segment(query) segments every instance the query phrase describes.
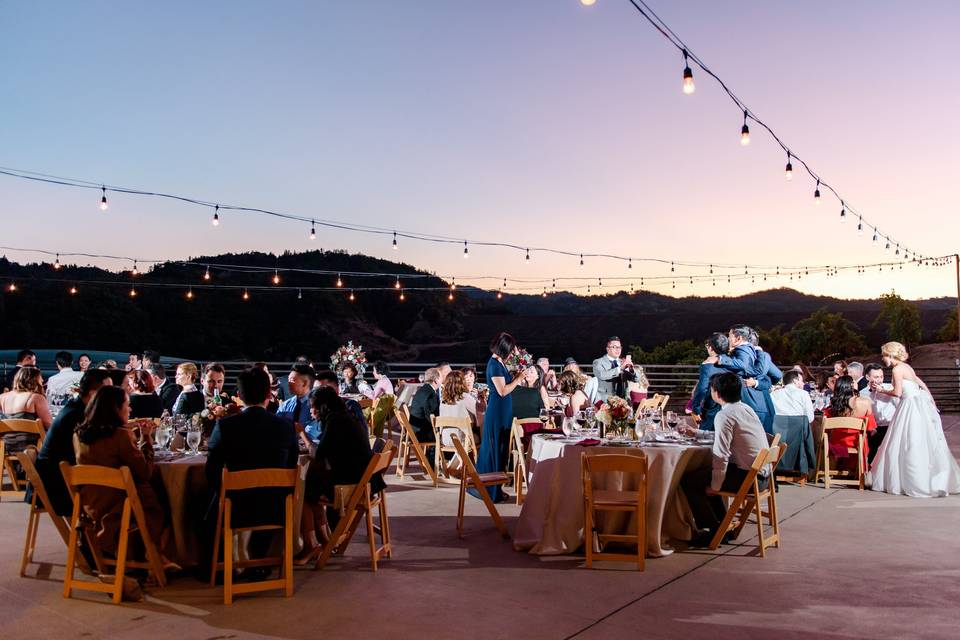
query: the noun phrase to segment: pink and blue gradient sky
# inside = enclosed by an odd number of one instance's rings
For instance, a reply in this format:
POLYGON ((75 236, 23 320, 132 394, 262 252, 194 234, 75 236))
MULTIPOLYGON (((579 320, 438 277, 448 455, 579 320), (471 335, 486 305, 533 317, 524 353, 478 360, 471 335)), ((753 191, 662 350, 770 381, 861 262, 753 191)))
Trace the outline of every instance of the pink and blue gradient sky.
MULTIPOLYGON (((837 221, 840 207, 829 198, 815 209, 812 181, 798 173, 791 184, 783 179, 784 154, 755 127, 749 148, 738 145, 741 115, 716 85, 699 72, 694 96, 680 93, 682 57, 623 0, 600 0, 590 8, 575 0, 456 2, 446 0, 267 3, 266 2, 0 3, 0 57, 6 61, 0 124, 0 165, 392 228, 615 254, 738 263, 849 264, 882 261, 884 252, 837 221)), ((960 228, 954 176, 960 144, 960 93, 954 68, 960 56, 960 5, 949 0, 808 2, 654 0, 652 6, 788 144, 884 231, 930 256, 957 252, 960 228)), ((168 258, 247 250, 273 251, 340 248, 407 262, 439 274, 521 277, 632 276, 664 274, 665 269, 591 260, 582 272, 576 259, 539 256, 528 266, 521 253, 476 247, 465 262, 461 246, 438 246, 406 241, 393 253, 389 239, 327 230, 310 243, 308 225, 226 213, 215 230, 205 209, 114 193, 108 214, 97 211, 98 194, 0 178, 0 208, 6 245, 168 258)), ((810 277, 791 286, 813 293, 849 297, 872 296, 894 289, 909 298, 956 294, 952 269, 810 277)), ((741 294, 761 286, 724 282, 658 289, 667 294, 741 294)), ((11 259, 36 260, 36 256, 6 252, 11 259)))

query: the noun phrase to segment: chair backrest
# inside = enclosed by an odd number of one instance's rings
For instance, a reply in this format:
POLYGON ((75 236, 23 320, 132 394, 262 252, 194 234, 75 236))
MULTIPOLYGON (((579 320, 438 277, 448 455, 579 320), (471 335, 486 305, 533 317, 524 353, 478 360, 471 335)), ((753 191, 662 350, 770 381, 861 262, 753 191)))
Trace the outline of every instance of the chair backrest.
POLYGON ((638 405, 638 410, 650 409, 658 409, 660 402, 660 395, 655 395, 652 397, 648 397, 640 401, 638 405))
POLYGON ((299 466, 291 469, 283 468, 271 468, 237 471, 230 471, 224 467, 222 473, 222 491, 243 490, 257 488, 295 488, 299 475, 299 466))
POLYGON ((781 433, 775 433, 769 442, 769 448, 777 447, 780 443, 781 439, 781 433))
POLYGON ((752 477, 767 464, 776 464, 781 454, 781 449, 779 445, 760 450, 754 460, 751 466, 751 472, 748 477, 752 483, 752 477))
POLYGON ((389 394, 385 394, 374 400, 369 421, 370 427, 374 430, 383 425, 388 419, 395 405, 396 396, 389 394))
POLYGON ((471 478, 479 479, 479 474, 476 469, 476 468, 465 449, 460 439, 456 435, 452 435, 451 439, 464 467, 463 476, 465 479, 468 474, 471 478))
POLYGON ((538 428, 542 427, 543 422, 542 424, 538 418, 514 418, 513 424, 519 427, 521 436, 525 435, 525 431, 523 428, 524 425, 537 425, 538 428))
POLYGON ((415 431, 409 421, 409 411, 408 406, 404 405, 399 408, 394 408, 394 414, 400 424, 403 431, 402 438, 404 435, 419 445, 419 441, 416 437, 415 431))
POLYGON ((33 487, 35 496, 44 507, 52 511, 53 508, 49 500, 42 480, 35 466, 35 462, 37 458, 38 452, 36 446, 28 446, 25 450, 17 453, 16 457, 24 471, 27 480, 33 487))
POLYGON ((616 472, 630 473, 645 476, 647 469, 647 460, 645 455, 610 454, 592 454, 586 451, 581 454, 583 465, 584 474, 616 472))
MULTIPOLYGON (((470 443, 470 447, 474 447, 473 440, 472 425, 469 417, 434 416, 432 418, 438 436, 442 435, 444 429, 450 429, 463 434, 462 438, 470 443)), ((438 437, 438 443, 442 442, 438 437)))
POLYGON ((392 441, 388 441, 382 452, 373 454, 361 478, 356 485, 337 485, 350 488, 349 496, 345 495, 341 502, 342 508, 341 513, 353 511, 366 494, 366 489, 369 484, 371 479, 375 474, 384 472, 389 466, 395 453, 392 441))
POLYGON ((106 487, 121 490, 131 489, 136 495, 135 488, 129 468, 125 466, 118 469, 99 465, 78 465, 72 466, 65 461, 60 461, 60 468, 67 486, 73 494, 80 487, 89 485, 106 487))
POLYGON ((374 401, 372 399, 365 397, 360 397, 357 401, 362 409, 366 409, 372 407, 374 401))
POLYGON ((834 429, 843 429, 859 431, 865 431, 867 423, 867 418, 845 417, 832 417, 823 419, 823 432, 834 429))
POLYGON ((0 434, 7 433, 26 433, 38 435, 41 444, 45 436, 45 432, 42 422, 38 419, 11 418, 0 420, 0 434))
POLYGON ((528 476, 527 474, 525 453, 522 440, 524 433, 522 428, 518 420, 514 419, 511 429, 511 437, 518 453, 517 462, 520 465, 525 481, 528 476))
POLYGON ((654 399, 658 401, 656 408, 662 411, 666 406, 670 398, 669 394, 660 395, 662 394, 655 394, 654 399))

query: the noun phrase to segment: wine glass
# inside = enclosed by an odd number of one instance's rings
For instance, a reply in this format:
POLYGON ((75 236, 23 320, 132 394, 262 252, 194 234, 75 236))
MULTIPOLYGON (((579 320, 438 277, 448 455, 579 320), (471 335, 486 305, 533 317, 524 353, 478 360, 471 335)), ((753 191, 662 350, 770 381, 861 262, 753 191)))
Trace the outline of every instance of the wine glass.
POLYGON ((651 413, 650 418, 654 426, 654 430, 659 430, 660 425, 662 417, 660 412, 654 409, 651 413))
POLYGON ((668 425, 671 430, 676 430, 676 428, 679 423, 679 419, 678 414, 674 411, 668 411, 666 416, 666 420, 668 425))
POLYGON ((190 424, 187 429, 187 434, 186 441, 187 445, 190 449, 190 455, 197 456, 199 447, 202 437, 202 432, 200 426, 190 424))
POLYGON ((539 419, 542 423, 542 427, 545 429, 550 418, 549 414, 549 410, 545 408, 541 408, 539 412, 539 419))

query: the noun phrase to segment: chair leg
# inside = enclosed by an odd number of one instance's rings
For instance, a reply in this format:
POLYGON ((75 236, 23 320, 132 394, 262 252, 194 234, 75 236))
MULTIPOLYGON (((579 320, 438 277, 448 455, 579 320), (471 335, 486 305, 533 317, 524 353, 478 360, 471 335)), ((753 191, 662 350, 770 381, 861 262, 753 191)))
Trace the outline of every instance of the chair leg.
POLYGON ((592 568, 593 562, 594 530, 593 513, 592 504, 588 501, 584 499, 584 527, 585 565, 587 569, 592 568))
POLYGON ((224 556, 223 569, 224 604, 229 605, 233 603, 233 558, 234 534, 229 522, 224 523, 223 534, 223 554, 224 556))
MULTIPOLYGON (((761 559, 765 557, 765 544, 763 520, 761 505, 759 498, 754 501, 754 506, 753 510, 756 516, 761 559)), ((754 486, 758 496, 759 494, 758 487, 756 481, 755 482, 754 486)), ((746 513, 744 519, 746 521, 746 513)))
POLYGON ((485 486, 481 485, 478 489, 485 505, 498 530, 504 538, 509 538, 509 533, 485 486))
POLYGON ((368 543, 371 555, 371 561, 373 572, 377 573, 377 565, 378 557, 376 539, 376 534, 374 528, 372 508, 365 508, 366 513, 365 516, 368 540, 368 543))
POLYGON ((385 557, 392 558, 392 548, 386 500, 386 489, 383 489, 380 496, 379 513, 380 519, 381 539, 382 545, 385 551, 384 553, 385 557))
POLYGON ((129 497, 124 503, 121 521, 119 546, 116 559, 114 582, 113 603, 120 604, 122 597, 126 560, 127 549, 129 544, 131 512, 129 497))
POLYGON ((768 497, 768 510, 770 522, 774 532, 775 540, 775 545, 778 549, 781 548, 779 526, 776 501, 776 496, 775 492, 771 491, 768 497))
POLYGON ((78 541, 79 514, 80 510, 78 499, 75 499, 74 507, 71 518, 71 528, 69 537, 66 570, 64 581, 64 585, 63 598, 70 598, 72 591, 72 587, 77 553, 78 541))
POLYGON ((829 447, 826 445, 824 445, 823 450, 823 460, 824 486, 825 490, 830 488, 830 477, 829 454, 829 447))
MULTIPOLYGON (((459 490, 458 508, 456 526, 459 537, 463 538, 463 525, 465 505, 466 485, 466 470, 462 474, 459 490)), ((478 490, 483 491, 483 489, 479 489, 478 490)))
MULTIPOLYGON (((38 530, 40 517, 40 513, 32 503, 28 517, 28 525, 27 529, 23 555, 21 563, 20 574, 21 577, 25 577, 28 564, 33 561, 33 554, 35 549, 38 530)), ((34 497, 34 504, 36 500, 34 497)))
POLYGON ((284 551, 283 564, 281 572, 284 582, 284 593, 285 597, 292 597, 294 593, 293 568, 293 529, 295 525, 293 514, 293 504, 292 497, 288 496, 286 500, 285 526, 284 529, 284 551))
MULTIPOLYGON (((219 560, 220 543, 222 534, 223 522, 223 512, 222 508, 218 506, 217 522, 216 524, 214 542, 213 553, 211 566, 210 583, 211 587, 215 586, 219 560)), ((226 566, 224 561, 224 572, 226 566)))
POLYGON ((739 502, 734 498, 728 508, 723 520, 709 546, 712 551, 717 549, 724 535, 727 533, 735 515, 739 512, 743 502, 739 502))

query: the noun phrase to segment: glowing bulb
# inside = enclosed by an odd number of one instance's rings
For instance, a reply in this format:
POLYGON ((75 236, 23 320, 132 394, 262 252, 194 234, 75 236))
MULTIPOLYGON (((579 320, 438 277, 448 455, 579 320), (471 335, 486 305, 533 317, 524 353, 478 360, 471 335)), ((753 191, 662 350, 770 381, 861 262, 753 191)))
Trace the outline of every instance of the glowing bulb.
POLYGON ((11 292, 15 292, 17 289, 17 287, 15 283, 13 282, 11 282, 8 287, 8 290, 11 292))
POLYGON ((542 293, 542 297, 545 298, 547 297, 547 294, 545 286, 542 293))
POLYGON ((338 277, 336 282, 336 286, 338 287, 342 287, 343 285, 340 274, 338 274, 338 277))
POLYGON ((58 255, 57 253, 55 262, 52 267, 56 270, 59 270, 62 266, 59 260, 59 253, 58 255))
POLYGON ((399 297, 400 301, 404 301, 405 300, 405 296, 403 291, 401 289, 400 295, 399 297))
POLYGON ((69 293, 72 295, 76 295, 78 290, 77 290, 76 286, 71 286, 69 290, 69 293))
POLYGON ((501 291, 499 289, 497 292, 497 300, 502 299, 503 296, 501 291))
POLYGON ((219 212, 219 207, 217 204, 215 207, 215 211, 212 220, 212 225, 214 226, 218 226, 220 222, 219 217, 218 210, 219 212))
POLYGON ((397 235, 395 231, 393 234, 392 249, 394 250, 398 250, 397 235))
POLYGON ((102 187, 102 196, 99 207, 101 211, 106 211, 108 208, 108 204, 107 199, 105 194, 106 192, 105 187, 102 187))
POLYGON ((792 181, 793 171, 790 154, 788 152, 788 160, 786 164, 785 171, 785 179, 788 181, 792 181))
POLYGON ((311 224, 311 228, 309 236, 309 239, 312 241, 316 239, 315 226, 315 225, 312 221, 311 224))
POLYGON ((467 244, 467 241, 464 241, 464 248, 463 255, 464 259, 470 258, 469 257, 469 252, 467 244))
POLYGON ((692 71, 688 65, 683 72, 683 83, 682 85, 684 94, 689 95, 695 93, 695 86, 692 71))
POLYGON ((350 302, 355 300, 355 296, 353 291, 351 290, 349 297, 350 302))
POLYGON ((209 281, 211 277, 209 267, 207 267, 204 274, 203 278, 205 281, 209 281))
POLYGON ((302 300, 302 290, 298 288, 298 300, 302 300))
POLYGON ((132 298, 137 296, 137 293, 134 287, 131 287, 130 291, 129 292, 130 297, 132 298))
POLYGON ((186 297, 188 300, 192 300, 194 296, 192 289, 188 289, 188 292, 186 293, 186 297))
POLYGON ((452 292, 452 290, 448 295, 448 300, 450 300, 450 301, 454 300, 454 296, 452 292))
POLYGON ((140 275, 137 267, 137 263, 135 260, 133 263, 133 267, 131 273, 134 276, 140 275))
POLYGON ((585 6, 591 6, 595 4, 596 0, 580 0, 582 5, 585 6))
POLYGON ((747 124, 747 120, 748 114, 746 110, 744 112, 744 122, 741 131, 741 145, 745 146, 749 145, 750 141, 750 137, 749 128, 747 124))
POLYGON ((398 276, 397 278, 394 287, 395 289, 399 289, 401 288, 401 284, 398 276))
POLYGON ((275 273, 272 279, 273 284, 276 285, 280 284, 280 278, 277 270, 275 268, 275 273))
POLYGON ((245 289, 243 293, 242 298, 244 301, 249 300, 250 297, 248 291, 245 289))

